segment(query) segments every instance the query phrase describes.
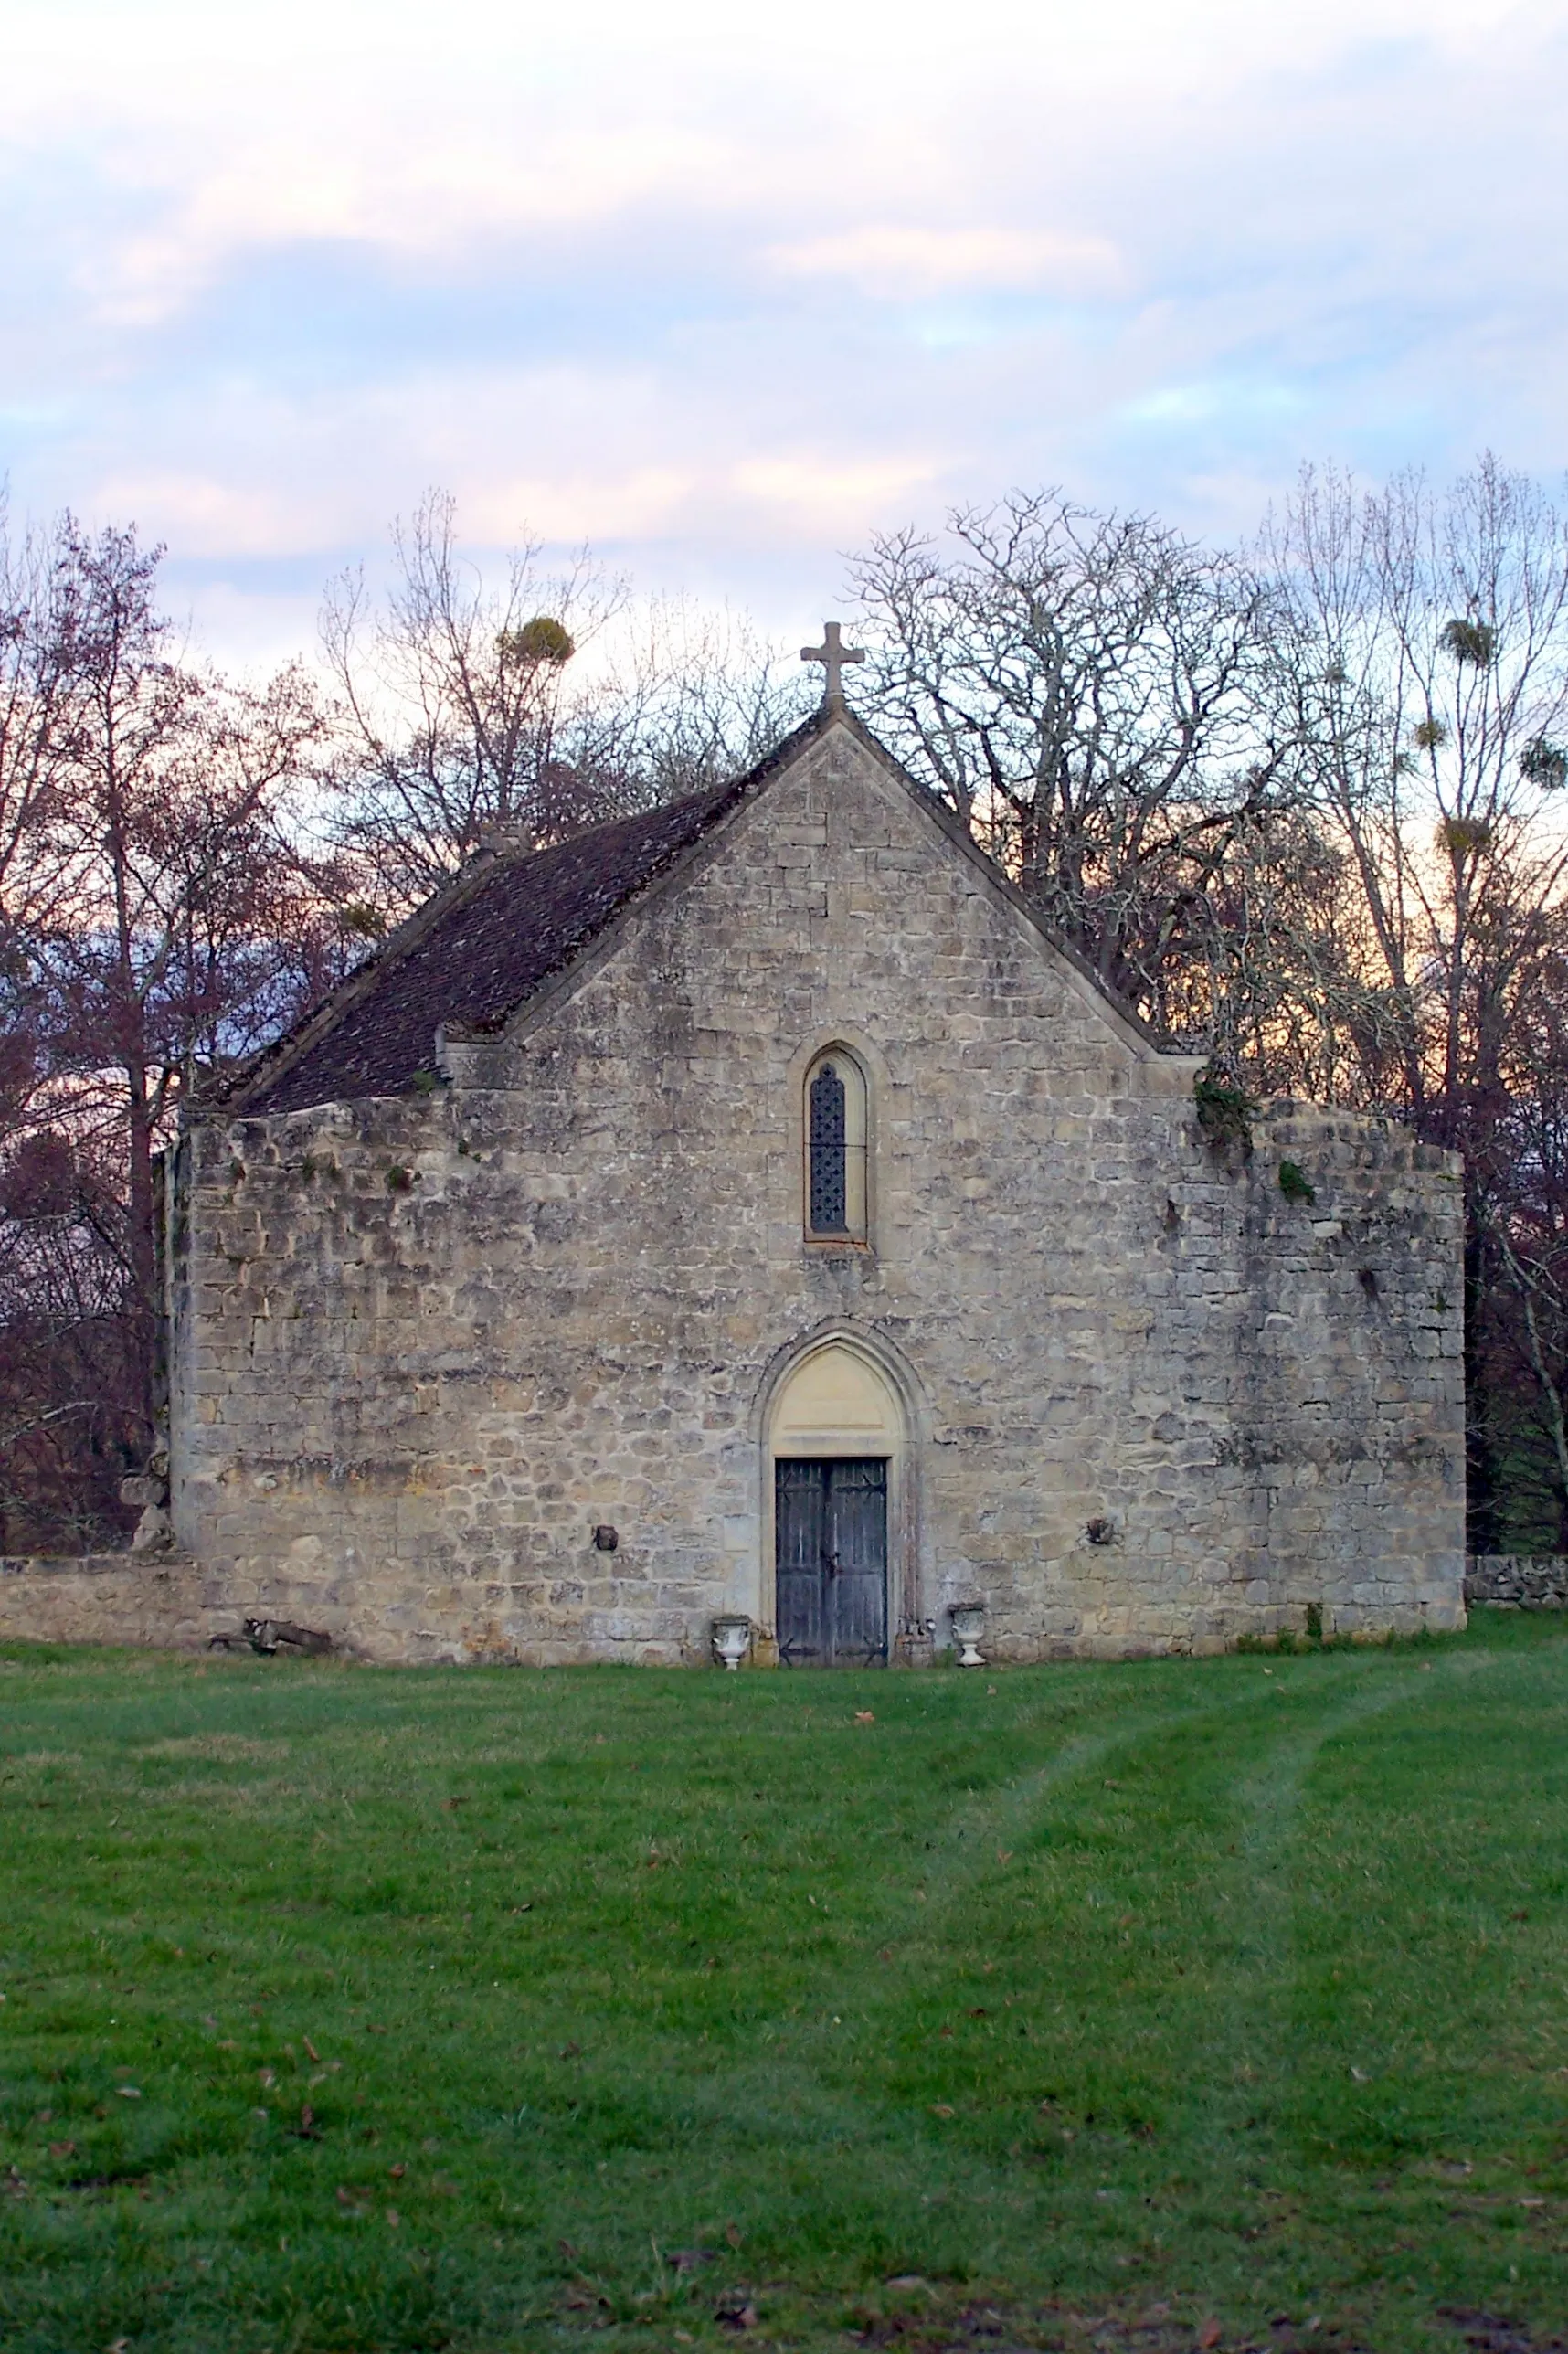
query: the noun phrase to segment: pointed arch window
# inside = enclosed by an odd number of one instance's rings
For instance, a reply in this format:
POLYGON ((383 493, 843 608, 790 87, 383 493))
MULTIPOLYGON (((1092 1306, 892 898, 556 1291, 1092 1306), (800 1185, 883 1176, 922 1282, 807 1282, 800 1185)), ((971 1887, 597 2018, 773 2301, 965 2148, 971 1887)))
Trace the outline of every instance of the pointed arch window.
POLYGON ((835 1045, 820 1052, 808 1070, 805 1091, 805 1231, 814 1240, 863 1242, 866 1238, 867 1167, 867 1090, 864 1074, 855 1056, 835 1045))

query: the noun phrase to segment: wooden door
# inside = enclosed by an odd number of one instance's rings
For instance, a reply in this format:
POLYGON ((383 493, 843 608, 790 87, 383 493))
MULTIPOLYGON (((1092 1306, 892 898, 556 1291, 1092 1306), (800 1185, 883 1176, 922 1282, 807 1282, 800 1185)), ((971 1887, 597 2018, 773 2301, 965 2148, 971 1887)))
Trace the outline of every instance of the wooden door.
POLYGON ((776 1465, 777 1628, 780 1659, 789 1665, 865 1665, 882 1662, 886 1651, 887 1465, 884 1458, 812 1459, 779 1459, 776 1465))

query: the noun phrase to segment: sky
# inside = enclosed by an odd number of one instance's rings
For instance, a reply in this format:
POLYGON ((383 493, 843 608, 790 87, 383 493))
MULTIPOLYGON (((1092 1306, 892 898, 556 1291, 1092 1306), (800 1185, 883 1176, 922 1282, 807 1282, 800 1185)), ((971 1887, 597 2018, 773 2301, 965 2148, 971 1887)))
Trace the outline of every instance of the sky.
POLYGON ((879 530, 938 527, 950 507, 1058 482, 1092 504, 1153 509, 1198 535, 1245 535, 1305 459, 1334 459, 1376 477, 1407 462, 1450 473, 1485 447, 1549 480, 1568 462, 1568 0, 953 0, 772 7, 621 0, 228 2, 0 0, 0 461, 16 523, 71 508, 90 523, 130 521, 168 547, 167 593, 217 658, 249 664, 311 647, 323 583, 344 566, 383 567, 388 522, 436 485, 455 494, 463 539, 480 555, 532 537, 551 559, 584 543, 641 586, 744 607, 785 641, 843 606, 847 556, 879 530))

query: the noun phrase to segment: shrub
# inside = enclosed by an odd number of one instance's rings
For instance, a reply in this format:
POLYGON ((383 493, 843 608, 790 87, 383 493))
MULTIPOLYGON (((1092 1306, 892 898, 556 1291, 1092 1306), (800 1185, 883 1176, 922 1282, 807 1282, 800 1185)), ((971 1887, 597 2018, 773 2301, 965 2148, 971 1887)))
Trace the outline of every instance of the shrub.
POLYGON ((1200 1127, 1210 1143, 1215 1146, 1239 1145, 1245 1154, 1252 1150, 1251 1116, 1260 1108, 1243 1089, 1207 1073, 1194 1082, 1194 1097, 1200 1127))

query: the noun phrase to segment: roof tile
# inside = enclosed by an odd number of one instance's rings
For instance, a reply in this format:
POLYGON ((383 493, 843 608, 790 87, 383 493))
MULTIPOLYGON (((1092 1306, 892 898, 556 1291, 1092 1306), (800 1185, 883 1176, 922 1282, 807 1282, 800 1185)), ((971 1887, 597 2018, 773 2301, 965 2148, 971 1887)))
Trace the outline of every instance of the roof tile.
POLYGON ((405 942, 396 934, 377 960, 342 985, 338 1017, 331 1019, 332 998, 270 1051, 232 1091, 228 1107, 252 1116, 283 1113, 333 1102, 398 1094, 433 1066, 437 1027, 494 1028, 588 945, 617 913, 718 822, 777 759, 778 754, 747 778, 642 814, 601 825, 559 845, 529 854, 503 855, 488 867, 459 876, 415 921, 405 942))

